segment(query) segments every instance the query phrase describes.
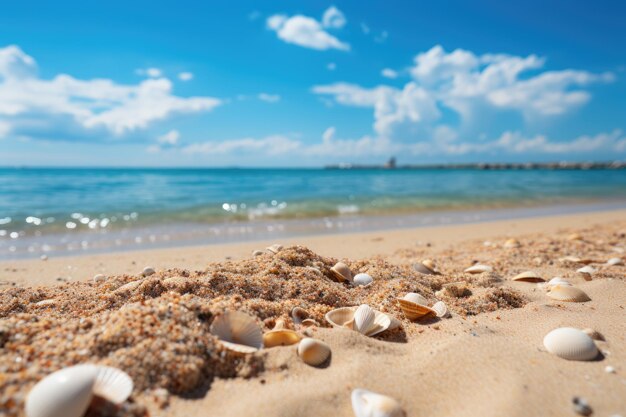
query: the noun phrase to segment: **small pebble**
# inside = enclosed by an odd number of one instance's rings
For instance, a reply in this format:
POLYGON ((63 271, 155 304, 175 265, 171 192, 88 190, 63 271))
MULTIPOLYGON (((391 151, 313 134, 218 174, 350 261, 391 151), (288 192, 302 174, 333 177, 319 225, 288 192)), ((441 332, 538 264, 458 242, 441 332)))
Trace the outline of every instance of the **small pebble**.
POLYGON ((590 407, 588 403, 584 398, 575 396, 577 397, 573 397, 572 401, 574 409, 575 412, 581 415, 586 416, 590 416, 593 412, 592 408, 590 407))
POLYGON ((605 368, 605 372, 610 373, 616 373, 616 371, 614 367, 612 366, 606 366, 605 368))
POLYGON ((94 276, 93 279, 94 282, 102 282, 106 280, 106 276, 103 274, 98 274, 94 276))

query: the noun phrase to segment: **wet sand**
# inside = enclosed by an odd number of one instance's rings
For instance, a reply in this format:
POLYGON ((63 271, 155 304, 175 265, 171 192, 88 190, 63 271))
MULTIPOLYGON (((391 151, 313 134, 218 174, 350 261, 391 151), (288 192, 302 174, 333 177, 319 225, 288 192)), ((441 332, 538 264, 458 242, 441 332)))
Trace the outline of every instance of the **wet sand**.
POLYGON ((351 416, 350 393, 353 388, 365 388, 397 398, 409 416, 429 415, 452 416, 574 416, 572 397, 584 396, 597 416, 626 415, 626 320, 626 267, 604 265, 610 257, 626 257, 626 210, 575 215, 346 235, 310 237, 282 241, 284 251, 252 257, 251 252, 273 242, 183 248, 0 263, 0 324, 2 332, 0 395, 5 407, 12 396, 11 413, 20 413, 19 403, 36 380, 61 366, 88 361, 118 366, 134 378, 137 389, 120 414, 175 416, 232 415, 302 416, 325 415, 351 416), (225 309, 239 309, 252 314, 267 331, 279 317, 289 320, 289 312, 295 305, 304 307, 322 326, 311 333, 332 347, 331 361, 318 369, 301 363, 293 346, 266 349, 242 358, 226 351, 207 329, 214 315, 225 309), (364 303, 401 319, 401 328, 370 338, 349 330, 329 328, 322 315, 332 308, 364 303), (546 352, 541 340, 550 330, 563 326, 596 329, 607 339, 597 343, 604 357, 592 362, 567 361, 546 352), (531 269, 547 279, 560 275, 586 292, 592 300, 583 304, 552 301, 537 284, 510 281, 515 274, 531 269), (440 299, 448 305, 453 317, 409 323, 393 300, 409 291, 421 292, 430 302, 440 299), (354 272, 367 272, 375 278, 372 287, 358 288, 334 281, 329 269, 339 259, 347 263, 354 272), (597 271, 589 282, 575 272, 582 264, 558 261, 565 256, 588 257, 597 271), (433 259, 442 275, 419 275, 411 266, 422 259, 433 259), (492 266, 494 271, 472 276, 462 271, 477 262, 492 266), (158 272, 144 279, 139 272, 149 264, 158 272), (108 278, 95 284, 91 278, 99 272, 108 278), (507 248, 504 243, 514 237, 520 246, 507 248), (447 291, 451 283, 468 291, 447 291), (606 373, 606 366, 614 366, 616 373, 606 373))

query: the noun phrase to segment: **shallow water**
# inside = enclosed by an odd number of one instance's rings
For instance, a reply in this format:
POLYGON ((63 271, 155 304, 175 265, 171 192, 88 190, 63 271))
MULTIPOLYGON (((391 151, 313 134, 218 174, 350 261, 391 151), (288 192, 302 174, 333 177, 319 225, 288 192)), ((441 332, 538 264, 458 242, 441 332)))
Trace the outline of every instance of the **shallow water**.
POLYGON ((394 228, 397 219, 404 218, 407 225, 415 225, 436 214, 454 212, 472 213, 478 210, 519 207, 566 206, 583 202, 601 203, 626 200, 626 170, 577 171, 529 170, 486 171, 480 170, 359 170, 281 169, 0 169, 0 258, 31 256, 49 252, 122 249, 129 245, 149 246, 190 242, 234 241, 334 230, 362 230, 374 223, 394 228))

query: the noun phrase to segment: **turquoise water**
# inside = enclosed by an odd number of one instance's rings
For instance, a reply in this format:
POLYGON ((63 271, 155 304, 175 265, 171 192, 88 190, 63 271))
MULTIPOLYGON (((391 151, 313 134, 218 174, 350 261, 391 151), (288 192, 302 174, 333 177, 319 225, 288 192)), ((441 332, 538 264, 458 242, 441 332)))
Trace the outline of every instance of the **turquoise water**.
POLYGON ((80 244, 84 246, 110 232, 118 241, 120 232, 131 236, 134 230, 141 230, 151 241, 167 235, 169 240, 179 230, 195 231, 226 225, 249 228, 261 224, 280 229, 293 224, 295 220, 325 219, 329 222, 345 219, 462 210, 525 207, 595 201, 626 200, 626 170, 569 171, 551 170, 373 170, 269 169, 11 169, 0 169, 0 250, 20 249, 18 242, 28 238, 28 247, 37 246, 33 253, 46 248, 46 236, 53 236, 66 244, 72 240, 71 236, 80 235, 80 244))

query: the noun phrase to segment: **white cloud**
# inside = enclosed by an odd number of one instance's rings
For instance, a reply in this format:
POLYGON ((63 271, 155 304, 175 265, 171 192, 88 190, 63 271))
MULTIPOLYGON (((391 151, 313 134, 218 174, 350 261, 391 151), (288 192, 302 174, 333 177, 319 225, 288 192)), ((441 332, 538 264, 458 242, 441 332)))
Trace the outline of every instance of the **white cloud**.
POLYGON ((333 62, 331 62, 327 64, 327 69, 330 71, 334 71, 336 68, 336 64, 333 62))
POLYGON ((386 31, 382 31, 378 36, 374 37, 374 41, 377 43, 383 43, 387 40, 388 36, 388 32, 386 31))
POLYGON ((152 67, 151 68, 141 69, 141 68, 134 71, 139 75, 142 76, 147 76, 151 78, 158 78, 162 76, 163 74, 161 69, 152 67))
MULTIPOLYGON (((341 41, 331 34, 324 30, 325 25, 310 17, 302 15, 296 15, 289 17, 285 15, 276 14, 271 16, 267 19, 266 24, 268 29, 276 32, 278 37, 285 42, 312 49, 321 50, 336 49, 346 51, 350 49, 350 44, 341 41)), ((329 18, 324 21, 332 26, 327 27, 334 28, 341 27, 345 23, 345 19, 340 11, 331 7, 326 11, 325 16, 329 13, 329 18), (343 23, 339 17, 343 18, 343 23)))
POLYGON ((180 134, 179 131, 175 130, 170 130, 170 131, 163 135, 158 137, 157 140, 158 144, 169 145, 174 146, 178 144, 180 138, 180 134))
POLYGON ((347 22, 345 17, 343 13, 338 9, 334 6, 331 6, 324 12, 322 20, 322 25, 327 28, 342 28, 347 22))
POLYGON ((192 80, 194 76, 193 73, 189 72, 180 72, 178 75, 179 80, 184 81, 188 81, 192 80))
POLYGON ((258 93, 258 99, 269 103, 275 103, 281 100, 281 96, 277 94, 260 93, 259 95, 258 93))
POLYGON ((6 48, 0 48, 0 121, 10 125, 11 132, 19 135, 21 130, 28 130, 35 123, 38 130, 42 132, 56 132, 61 138, 65 136, 64 132, 81 130, 85 132, 101 129, 115 135, 122 135, 140 129, 145 129, 153 123, 179 113, 210 111, 221 104, 221 100, 210 97, 179 97, 172 94, 172 82, 165 78, 149 78, 135 85, 120 84, 108 79, 81 80, 65 74, 60 74, 49 80, 36 77, 36 61, 17 47, 11 46, 6 48))
POLYGON ((183 153, 196 154, 202 154, 221 155, 235 153, 251 153, 269 155, 276 155, 285 154, 296 150, 302 146, 301 142, 284 135, 272 135, 261 139, 253 138, 248 138, 211 142, 197 143, 189 145, 183 148, 183 153))
POLYGON ((392 69, 388 68, 384 68, 381 72, 381 74, 382 76, 390 79, 394 79, 398 77, 398 72, 392 69))
POLYGON ((489 54, 479 55, 460 49, 448 53, 440 46, 436 46, 428 51, 415 56, 415 66, 410 70, 413 77, 402 89, 383 85, 367 88, 347 83, 340 83, 312 87, 314 93, 332 96, 337 103, 349 106, 374 108, 374 128, 378 135, 407 139, 413 136, 422 136, 436 128, 443 114, 440 109, 446 108, 460 115, 461 124, 473 122, 477 115, 481 115, 486 111, 515 111, 528 120, 549 117, 566 113, 588 101, 590 94, 582 88, 592 83, 612 81, 613 74, 595 74, 578 70, 545 71, 530 75, 523 73, 531 70, 540 71, 546 61, 534 55, 524 57, 489 54))
POLYGON ((364 35, 365 33, 366 35, 370 33, 370 29, 368 25, 362 22, 360 25, 361 29, 364 35))
POLYGON ((11 129, 11 125, 8 122, 0 120, 0 139, 2 139, 7 136, 11 129))

